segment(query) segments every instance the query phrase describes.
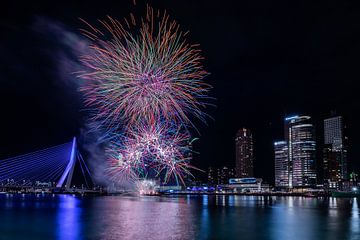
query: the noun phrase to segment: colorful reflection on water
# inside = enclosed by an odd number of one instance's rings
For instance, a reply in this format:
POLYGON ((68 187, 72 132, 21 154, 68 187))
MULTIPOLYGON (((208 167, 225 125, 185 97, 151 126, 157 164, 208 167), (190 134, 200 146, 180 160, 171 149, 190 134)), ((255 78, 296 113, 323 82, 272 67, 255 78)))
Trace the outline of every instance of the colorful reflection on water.
POLYGON ((112 196, 85 198, 68 195, 22 195, 0 194, 0 239, 56 239, 63 240, 94 239, 243 239, 360 239, 359 198, 341 199, 331 198, 321 199, 297 197, 259 197, 237 196, 178 196, 158 197, 112 196))

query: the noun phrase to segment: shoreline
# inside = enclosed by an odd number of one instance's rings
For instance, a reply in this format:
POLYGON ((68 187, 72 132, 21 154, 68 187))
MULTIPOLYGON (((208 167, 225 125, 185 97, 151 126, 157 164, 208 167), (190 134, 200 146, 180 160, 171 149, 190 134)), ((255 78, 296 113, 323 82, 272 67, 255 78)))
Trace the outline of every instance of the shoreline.
POLYGON ((136 192, 127 191, 125 192, 111 192, 91 190, 79 189, 74 189, 73 191, 64 189, 60 191, 57 188, 57 191, 52 190, 36 191, 28 191, 14 190, 10 191, 0 191, 0 195, 4 194, 29 195, 66 195, 89 196, 115 196, 128 195, 153 196, 182 196, 186 195, 197 196, 205 195, 210 196, 249 196, 272 197, 296 197, 319 198, 324 198, 331 197, 342 198, 346 197, 347 198, 360 197, 360 193, 335 191, 331 192, 243 192, 239 193, 227 192, 190 192, 186 191, 172 192, 158 192, 154 194, 139 194, 136 192))

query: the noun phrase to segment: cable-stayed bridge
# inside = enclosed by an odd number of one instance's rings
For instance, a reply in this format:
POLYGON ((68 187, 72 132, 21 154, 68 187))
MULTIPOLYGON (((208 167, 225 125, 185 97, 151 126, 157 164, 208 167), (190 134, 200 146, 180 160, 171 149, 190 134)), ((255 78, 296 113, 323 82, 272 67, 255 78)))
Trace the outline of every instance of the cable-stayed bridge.
POLYGON ((11 188, 18 187, 25 188, 46 186, 49 189, 63 189, 68 190, 72 189, 72 183, 75 170, 75 166, 80 168, 77 172, 81 172, 85 184, 88 189, 92 183, 90 171, 86 165, 84 160, 77 149, 76 138, 74 137, 72 141, 62 144, 37 151, 6 159, 0 161, 0 187, 5 188, 11 188))

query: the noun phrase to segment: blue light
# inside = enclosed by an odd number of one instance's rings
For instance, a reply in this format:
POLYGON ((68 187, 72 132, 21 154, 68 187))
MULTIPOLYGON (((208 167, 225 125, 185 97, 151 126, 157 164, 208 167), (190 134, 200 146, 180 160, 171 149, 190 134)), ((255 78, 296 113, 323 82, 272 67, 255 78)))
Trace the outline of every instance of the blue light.
MULTIPOLYGON (((62 187, 62 186, 64 182, 66 177, 68 177, 68 175, 71 169, 73 172, 73 168, 75 161, 75 156, 76 138, 74 137, 73 139, 71 153, 70 157, 69 162, 64 172, 56 186, 57 187, 62 187)), ((70 186, 67 186, 67 188, 70 188, 70 186)), ((70 179, 71 181, 71 178, 70 179)))
POLYGON ((300 116, 296 115, 294 116, 286 117, 285 120, 287 121, 298 118, 300 116))
POLYGON ((73 151, 73 142, 66 143, 44 149, 2 160, 0 160, 0 182, 7 182, 9 184, 34 184, 37 186, 48 186, 49 182, 57 183, 61 175, 65 170, 68 164, 70 156, 73 151))
POLYGON ((80 219, 81 215, 81 211, 78 205, 78 199, 71 197, 65 197, 59 199, 60 203, 57 214, 56 231, 59 240, 75 240, 80 238, 81 232, 80 219))
POLYGON ((252 184, 250 183, 254 184, 257 183, 257 179, 255 178, 230 178, 229 180, 229 184, 250 184, 248 183, 252 184))
POLYGON ((284 144, 288 143, 285 141, 278 141, 274 142, 275 147, 277 145, 284 144))

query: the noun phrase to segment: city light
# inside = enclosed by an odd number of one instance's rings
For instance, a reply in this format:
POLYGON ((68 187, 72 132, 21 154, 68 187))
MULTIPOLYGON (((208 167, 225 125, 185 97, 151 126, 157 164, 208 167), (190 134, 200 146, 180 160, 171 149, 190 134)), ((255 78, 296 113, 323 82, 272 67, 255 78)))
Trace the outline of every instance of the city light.
POLYGON ((298 118, 300 116, 296 115, 294 116, 286 117, 285 120, 287 121, 298 118))

